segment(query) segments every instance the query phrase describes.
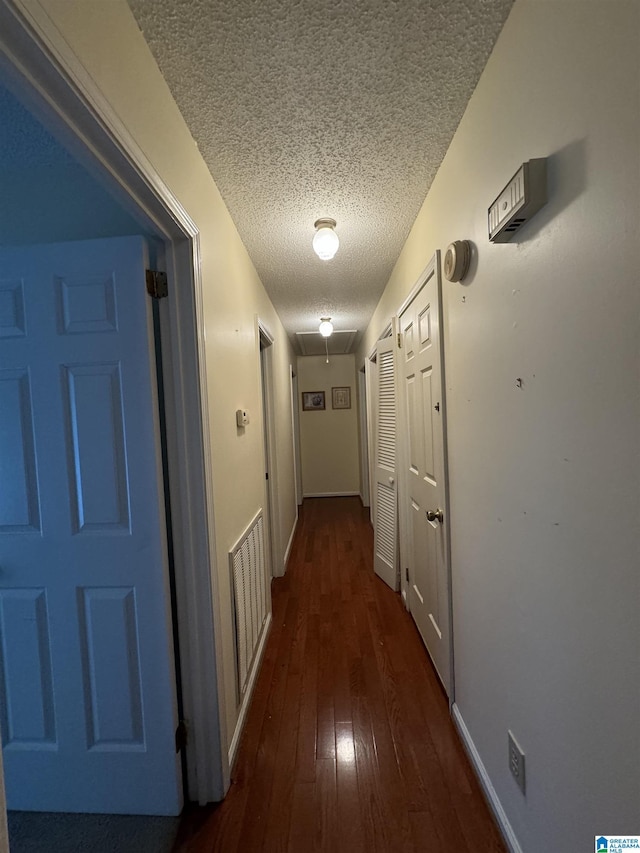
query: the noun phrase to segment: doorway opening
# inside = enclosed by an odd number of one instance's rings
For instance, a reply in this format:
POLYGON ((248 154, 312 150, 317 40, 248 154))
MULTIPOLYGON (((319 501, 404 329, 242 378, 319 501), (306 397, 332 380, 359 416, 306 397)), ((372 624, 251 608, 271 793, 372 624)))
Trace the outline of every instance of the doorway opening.
POLYGON ((259 347, 264 449, 265 487, 265 504, 269 545, 267 549, 269 556, 272 577, 283 576, 285 569, 281 559, 277 491, 277 474, 275 436, 274 395, 273 366, 272 362, 274 338, 265 324, 258 319, 259 347))
POLYGON ((361 498, 364 507, 370 507, 369 443, 367 410, 368 408, 367 386, 365 373, 365 366, 358 373, 358 385, 360 448, 361 498))
POLYGON ((38 34, 49 26, 46 15, 37 10, 28 22, 15 11, 0 7, 0 68, 8 88, 106 191, 127 214, 164 245, 170 286, 164 310, 167 334, 163 341, 166 388, 167 442, 166 454, 169 471, 176 575, 176 598, 185 709, 193 735, 187 743, 188 798, 203 803, 222 799, 230 781, 226 757, 224 724, 218 708, 221 675, 217 576, 209 570, 216 551, 212 523, 212 489, 198 235, 197 228, 138 150, 124 127, 56 32, 44 41, 38 34))
MULTIPOLYGON (((295 487, 296 507, 298 508, 302 505, 303 499, 302 470, 301 459, 300 434, 300 420, 298 404, 299 394, 299 388, 298 377, 292 366, 290 366, 291 388, 291 399, 293 442, 294 475, 295 483, 295 487)), ((298 517, 298 510, 296 510, 296 524, 298 517)))

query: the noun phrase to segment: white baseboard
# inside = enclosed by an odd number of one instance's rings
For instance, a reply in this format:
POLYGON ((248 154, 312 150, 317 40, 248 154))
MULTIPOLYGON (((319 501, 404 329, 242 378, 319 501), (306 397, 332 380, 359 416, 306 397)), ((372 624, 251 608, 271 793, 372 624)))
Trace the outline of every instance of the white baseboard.
POLYGON ((451 711, 454 723, 457 728, 486 798, 491 808, 510 853, 522 853, 522 849, 513 830, 479 754, 463 719, 457 704, 454 702, 451 711))
POLYGON ((343 492, 333 492, 311 493, 304 493, 304 498, 336 497, 353 496, 358 496, 360 492, 354 491, 347 491, 343 492))
POLYGON ((295 534, 297 528, 298 518, 297 513, 293 524, 291 533, 285 552, 283 560, 283 573, 285 573, 289 558, 295 534))
POLYGON ((269 612, 265 625, 257 652, 254 659, 250 675, 247 682, 247 686, 235 729, 229 748, 229 768, 232 769, 241 736, 244 726, 246 716, 255 684, 260 668, 272 622, 272 614, 269 612))

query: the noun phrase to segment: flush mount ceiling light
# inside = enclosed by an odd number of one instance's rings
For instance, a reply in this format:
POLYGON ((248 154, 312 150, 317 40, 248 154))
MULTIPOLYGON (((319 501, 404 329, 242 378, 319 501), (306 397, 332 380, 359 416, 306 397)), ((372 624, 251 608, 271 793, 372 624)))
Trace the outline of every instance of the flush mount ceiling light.
POLYGON ((323 337, 328 338, 333 332, 333 325, 330 320, 332 319, 328 317, 322 317, 319 327, 319 332, 323 337))
POLYGON ((339 240, 338 236, 334 230, 337 224, 335 220, 331 218, 322 218, 317 220, 314 224, 316 231, 312 243, 315 252, 321 260, 331 260, 335 255, 339 246, 339 240))

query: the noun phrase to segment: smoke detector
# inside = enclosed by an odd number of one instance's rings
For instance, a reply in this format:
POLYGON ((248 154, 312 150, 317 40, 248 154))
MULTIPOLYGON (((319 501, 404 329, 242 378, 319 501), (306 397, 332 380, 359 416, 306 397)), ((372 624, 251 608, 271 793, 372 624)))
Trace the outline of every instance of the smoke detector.
POLYGON ((455 241, 448 246, 445 253, 443 265, 444 276, 448 281, 457 282, 462 280, 468 272, 471 258, 471 244, 467 239, 460 241, 455 241))

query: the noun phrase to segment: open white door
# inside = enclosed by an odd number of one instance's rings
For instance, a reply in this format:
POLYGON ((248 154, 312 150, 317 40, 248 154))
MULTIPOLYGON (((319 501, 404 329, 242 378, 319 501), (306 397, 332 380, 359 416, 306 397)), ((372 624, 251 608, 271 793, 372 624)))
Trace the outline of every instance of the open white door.
POLYGON ((394 322, 391 336, 378 341, 376 350, 377 356, 377 411, 375 460, 375 518, 374 543, 374 571, 396 592, 399 588, 398 554, 397 486, 396 481, 396 378, 395 374, 396 350, 396 335, 394 322))
POLYGON ((292 429, 294 474, 296 509, 296 523, 298 518, 298 508, 301 506, 303 499, 302 479, 301 474, 300 433, 298 399, 298 381, 297 374, 293 372, 293 367, 290 365, 291 393, 292 429))
POLYGON ((150 304, 145 288, 145 243, 139 237, 0 250, 0 708, 8 808, 21 810, 178 815, 182 806, 181 767, 175 744, 177 712, 156 380, 150 304))
POLYGON ((409 540, 403 548, 403 566, 408 569, 408 600, 410 610, 447 692, 452 699, 449 555, 449 531, 445 431, 445 410, 441 324, 441 285, 438 253, 427 271, 425 283, 399 318, 402 343, 400 353, 403 413, 401 420, 401 433, 403 437, 402 506, 407 518, 402 528, 409 540))

